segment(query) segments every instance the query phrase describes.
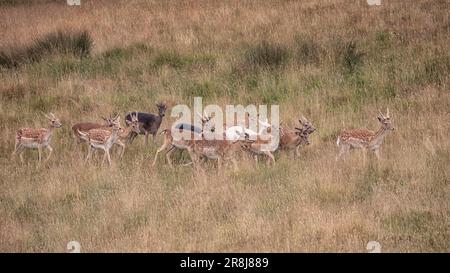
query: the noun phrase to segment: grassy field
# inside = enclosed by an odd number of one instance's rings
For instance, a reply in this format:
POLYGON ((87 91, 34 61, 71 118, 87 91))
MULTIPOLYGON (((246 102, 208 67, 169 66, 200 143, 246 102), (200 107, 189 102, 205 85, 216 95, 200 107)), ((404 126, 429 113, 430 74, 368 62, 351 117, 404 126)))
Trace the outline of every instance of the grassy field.
MULTIPOLYGON (((79 241, 83 252, 263 251, 270 252, 365 252, 368 241, 379 241, 383 252, 450 252, 450 33, 449 2, 444 0, 382 0, 382 6, 370 6, 364 1, 327 0, 283 1, 95 1, 81 0, 81 6, 70 7, 62 1, 0 1, 0 252, 65 252, 68 241, 79 241), (219 174, 211 163, 205 174, 195 173, 191 167, 178 165, 173 171, 161 158, 157 167, 151 167, 151 161, 162 137, 158 137, 157 144, 144 145, 141 137, 128 148, 121 162, 115 152, 113 167, 101 166, 98 157, 90 166, 82 163, 86 150, 75 144, 69 128, 79 121, 99 121, 100 116, 137 110, 156 112, 155 102, 164 101, 170 106, 193 103, 192 96, 202 96, 204 104, 279 104, 281 117, 292 129, 301 115, 306 116, 318 130, 310 136, 312 144, 301 150, 301 158, 294 160, 284 152, 276 154, 277 164, 271 167, 246 159, 241 159, 237 173, 230 169, 219 174), (387 136, 381 152, 382 161, 370 156, 363 166, 361 153, 355 151, 345 162, 335 162, 337 136, 342 128, 360 127, 378 130, 377 110, 389 107, 396 131, 387 136), (37 164, 37 151, 25 152, 26 164, 12 158, 15 130, 23 126, 47 127, 48 122, 40 112, 51 112, 60 118, 65 127, 56 131, 53 141, 54 154, 47 164, 37 164)), ((167 115, 161 127, 168 128, 173 121, 167 115)), ((176 161, 183 161, 187 155, 177 154, 176 161)))

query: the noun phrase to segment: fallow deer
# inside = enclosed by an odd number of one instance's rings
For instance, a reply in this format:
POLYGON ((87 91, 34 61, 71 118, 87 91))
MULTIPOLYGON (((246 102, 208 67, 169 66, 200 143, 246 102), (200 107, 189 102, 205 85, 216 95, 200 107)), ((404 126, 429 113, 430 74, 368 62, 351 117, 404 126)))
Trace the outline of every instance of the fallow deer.
POLYGON ((92 129, 96 129, 106 127, 110 127, 112 126, 111 122, 111 118, 100 117, 105 121, 105 124, 103 124, 88 122, 77 123, 72 126, 73 135, 75 139, 78 143, 85 142, 87 142, 87 139, 83 138, 77 131, 86 132, 92 129))
POLYGON ((202 169, 199 165, 200 158, 204 157, 213 160, 217 160, 218 170, 220 173, 222 161, 223 163, 231 162, 235 170, 237 170, 237 163, 235 159, 237 152, 241 150, 241 142, 238 140, 234 141, 222 140, 209 140, 203 139, 201 140, 196 140, 189 142, 187 146, 187 150, 189 153, 192 161, 197 169, 202 169))
POLYGON ((299 157, 299 150, 302 145, 308 145, 310 144, 308 136, 316 130, 314 126, 305 118, 301 117, 299 121, 302 126, 301 128, 295 126, 295 130, 289 130, 284 128, 280 128, 280 142, 279 146, 280 150, 284 150, 293 151, 295 150, 294 157, 299 157))
POLYGON ((173 168, 172 162, 170 156, 174 150, 183 150, 188 149, 190 145, 193 145, 194 138, 201 138, 203 133, 203 128, 206 127, 211 129, 207 123, 212 119, 207 116, 202 116, 197 113, 201 118, 202 128, 198 128, 197 126, 183 123, 175 125, 175 129, 177 129, 180 134, 189 134, 189 137, 186 136, 184 139, 174 139, 171 129, 166 129, 159 133, 164 135, 164 140, 162 145, 158 149, 156 153, 153 161, 152 166, 155 166, 159 153, 166 150, 166 158, 168 162, 170 167, 173 168))
POLYGON ((250 140, 247 135, 246 138, 243 142, 243 149, 247 150, 253 154, 256 162, 258 162, 258 155, 265 155, 269 158, 267 162, 269 165, 271 160, 274 165, 275 161, 275 158, 272 153, 279 146, 280 136, 280 128, 276 127, 272 125, 272 126, 268 128, 265 134, 264 133, 264 138, 261 138, 263 135, 259 135, 256 140, 250 140))
MULTIPOLYGON (((143 134, 145 137, 145 144, 149 143, 148 142, 148 136, 150 133, 153 137, 154 144, 156 140, 156 135, 159 129, 161 124, 167 108, 165 104, 161 103, 156 104, 158 111, 158 116, 150 113, 145 113, 139 112, 140 134, 143 134)), ((125 119, 131 121, 131 113, 126 115, 125 119)), ((130 140, 131 143, 138 134, 133 134, 130 140)))
POLYGON ((364 128, 356 129, 344 129, 340 134, 337 139, 337 146, 341 148, 338 155, 335 160, 339 160, 343 155, 349 154, 350 149, 363 149, 364 162, 366 157, 366 153, 368 150, 373 151, 378 159, 380 158, 379 150, 387 133, 395 129, 392 125, 391 120, 389 114, 389 109, 387 109, 386 117, 380 110, 377 118, 381 125, 380 129, 376 132, 364 128))
POLYGON ((88 154, 86 158, 85 162, 88 162, 91 157, 93 149, 99 149, 104 150, 104 155, 102 163, 103 164, 106 158, 111 166, 111 160, 109 151, 116 141, 120 130, 120 116, 116 116, 116 117, 112 119, 112 131, 108 130, 105 128, 91 129, 86 133, 79 131, 77 132, 84 137, 88 139, 89 145, 88 154))
POLYGON ((52 112, 48 115, 43 115, 50 120, 50 126, 47 128, 21 128, 16 131, 15 142, 15 146, 13 154, 14 157, 18 152, 21 162, 24 163, 23 154, 22 156, 23 151, 27 148, 34 149, 38 149, 38 158, 40 163, 42 156, 42 149, 46 148, 49 152, 45 160, 46 163, 52 154, 53 150, 50 144, 52 139, 53 133, 55 128, 60 128, 62 125, 59 119, 58 120, 52 112))
MULTIPOLYGON (((126 119, 126 123, 128 127, 119 131, 118 136, 114 144, 121 146, 122 148, 120 155, 120 158, 122 158, 125 150, 126 145, 130 143, 132 138, 133 134, 139 134, 140 132, 140 126, 138 120, 139 113, 136 113, 131 115, 131 121, 127 120, 126 119)), ((111 126, 110 128, 109 126, 108 130, 112 130, 111 126)))

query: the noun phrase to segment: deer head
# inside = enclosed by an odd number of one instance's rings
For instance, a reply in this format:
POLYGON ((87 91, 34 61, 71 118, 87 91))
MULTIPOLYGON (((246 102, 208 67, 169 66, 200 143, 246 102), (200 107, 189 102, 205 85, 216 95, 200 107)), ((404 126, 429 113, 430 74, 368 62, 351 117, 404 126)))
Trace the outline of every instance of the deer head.
POLYGON ((294 129, 301 131, 301 132, 305 132, 306 134, 310 134, 314 132, 316 129, 312 124, 312 123, 307 120, 303 115, 299 120, 299 122, 302 126, 302 128, 295 127, 297 128, 294 129))
POLYGON ((377 118, 380 123, 381 123, 384 130, 395 130, 395 129, 392 124, 391 121, 389 114, 389 110, 387 107, 387 112, 385 116, 379 109, 379 114, 377 118))
POLYGON ((126 121, 127 125, 130 126, 132 131, 138 134, 140 133, 140 129, 138 119, 138 112, 133 113, 131 115, 131 121, 127 120, 126 121))
POLYGON ((158 113, 160 117, 164 117, 165 115, 166 109, 167 111, 167 107, 164 103, 160 102, 161 103, 156 104, 156 106, 158 109, 158 113))
POLYGON ((62 125, 59 119, 55 117, 56 116, 52 113, 49 113, 49 115, 43 114, 46 118, 50 120, 51 124, 51 127, 56 128, 60 128, 62 125))
POLYGON ((117 115, 115 117, 111 119, 111 122, 113 129, 118 130, 120 130, 121 129, 120 124, 120 117, 121 116, 117 115))

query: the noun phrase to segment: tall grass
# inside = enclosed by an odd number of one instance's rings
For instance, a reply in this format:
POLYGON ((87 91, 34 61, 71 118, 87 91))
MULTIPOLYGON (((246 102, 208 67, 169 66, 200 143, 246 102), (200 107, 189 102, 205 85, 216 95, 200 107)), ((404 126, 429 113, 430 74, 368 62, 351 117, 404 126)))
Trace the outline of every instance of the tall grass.
POLYGON ((59 31, 50 33, 41 38, 37 39, 30 45, 23 48, 19 47, 16 47, 0 51, 0 66, 8 67, 9 68, 16 67, 23 64, 37 62, 45 58, 54 57, 60 55, 68 55, 80 58, 89 56, 91 52, 93 41, 90 35, 87 31, 80 32, 59 31))

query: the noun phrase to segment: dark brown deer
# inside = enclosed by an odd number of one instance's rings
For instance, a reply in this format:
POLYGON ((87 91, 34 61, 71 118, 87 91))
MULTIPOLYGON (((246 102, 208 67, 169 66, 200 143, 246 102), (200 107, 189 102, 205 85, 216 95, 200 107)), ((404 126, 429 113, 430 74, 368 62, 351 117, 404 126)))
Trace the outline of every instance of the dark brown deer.
MULTIPOLYGON (((140 134, 143 134, 145 138, 144 140, 146 145, 148 142, 148 136, 150 133, 153 137, 153 142, 157 141, 156 140, 156 135, 160 127, 163 118, 167 109, 166 105, 163 103, 157 103, 156 106, 158 110, 158 115, 153 114, 149 113, 138 112, 140 127, 140 134)), ((126 120, 131 121, 131 113, 128 113, 125 118, 126 120)), ((131 143, 137 135, 134 133, 130 139, 131 143)))

